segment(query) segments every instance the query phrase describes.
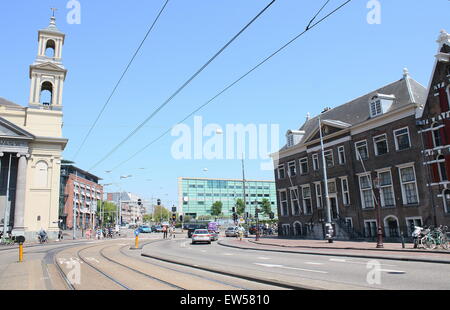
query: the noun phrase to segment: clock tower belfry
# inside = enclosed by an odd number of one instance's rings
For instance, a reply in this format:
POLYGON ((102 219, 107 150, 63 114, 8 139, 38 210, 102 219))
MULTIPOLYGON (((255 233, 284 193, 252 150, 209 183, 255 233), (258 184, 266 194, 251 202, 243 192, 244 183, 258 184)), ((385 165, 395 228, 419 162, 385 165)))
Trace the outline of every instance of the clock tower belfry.
POLYGON ((36 60, 30 67, 30 77, 31 81, 29 107, 35 109, 59 111, 62 110, 62 101, 63 87, 67 72, 62 63, 62 49, 64 42, 65 34, 59 31, 56 25, 56 18, 52 16, 48 27, 38 31, 38 54, 36 60))

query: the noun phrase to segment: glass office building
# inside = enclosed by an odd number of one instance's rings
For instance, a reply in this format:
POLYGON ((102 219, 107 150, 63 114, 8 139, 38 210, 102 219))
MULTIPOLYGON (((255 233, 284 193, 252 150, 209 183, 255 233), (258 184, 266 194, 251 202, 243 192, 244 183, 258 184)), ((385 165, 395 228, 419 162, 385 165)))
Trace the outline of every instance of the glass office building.
MULTIPOLYGON (((178 178, 179 209, 183 214, 197 218, 200 216, 211 215, 212 204, 217 201, 222 201, 222 215, 227 216, 232 216, 232 209, 235 205, 238 198, 244 200, 243 180, 223 179, 187 178, 178 178)), ((266 198, 271 202, 272 211, 277 219, 277 208, 276 189, 274 181, 245 180, 245 188, 246 212, 254 216, 256 205, 260 205, 263 199, 266 198)), ((264 218, 261 214, 259 218, 264 218)))

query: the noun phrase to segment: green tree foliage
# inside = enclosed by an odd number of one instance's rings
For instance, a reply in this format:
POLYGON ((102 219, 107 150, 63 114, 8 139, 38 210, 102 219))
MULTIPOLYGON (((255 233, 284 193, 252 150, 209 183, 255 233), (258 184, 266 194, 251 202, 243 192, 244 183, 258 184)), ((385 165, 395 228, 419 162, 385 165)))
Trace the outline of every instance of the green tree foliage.
POLYGON ((270 216, 269 215, 271 212, 271 203, 268 199, 264 198, 262 201, 261 208, 262 213, 266 216, 270 216))
POLYGON ((245 205, 243 200, 239 198, 237 199, 236 200, 235 205, 236 209, 236 213, 240 215, 243 215, 245 211, 245 205))
POLYGON ((152 220, 153 216, 150 214, 145 214, 143 217, 144 224, 145 223, 150 223, 152 220))
POLYGON ((162 206, 155 206, 154 209, 153 216, 153 220, 157 222, 164 221, 168 221, 171 219, 171 215, 172 213, 164 207, 162 206))
POLYGON ((222 213, 222 209, 223 205, 221 201, 217 201, 213 203, 211 210, 211 215, 214 216, 218 216, 222 213))
POLYGON ((103 222, 104 226, 111 225, 116 223, 117 215, 118 208, 115 203, 107 201, 103 202, 99 201, 99 202, 97 210, 97 216, 101 222, 103 217, 103 222))

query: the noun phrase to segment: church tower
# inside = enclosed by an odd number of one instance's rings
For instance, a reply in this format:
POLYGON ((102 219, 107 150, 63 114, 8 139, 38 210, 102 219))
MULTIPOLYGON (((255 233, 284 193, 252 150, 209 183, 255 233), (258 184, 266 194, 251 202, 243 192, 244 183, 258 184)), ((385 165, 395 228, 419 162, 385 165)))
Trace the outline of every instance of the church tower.
POLYGON ((52 15, 50 25, 46 28, 39 30, 38 35, 38 54, 36 60, 30 67, 30 77, 31 81, 29 107, 35 109, 61 111, 62 107, 62 101, 63 87, 67 72, 62 63, 62 49, 64 42, 65 34, 59 31, 56 25, 56 19, 52 15))

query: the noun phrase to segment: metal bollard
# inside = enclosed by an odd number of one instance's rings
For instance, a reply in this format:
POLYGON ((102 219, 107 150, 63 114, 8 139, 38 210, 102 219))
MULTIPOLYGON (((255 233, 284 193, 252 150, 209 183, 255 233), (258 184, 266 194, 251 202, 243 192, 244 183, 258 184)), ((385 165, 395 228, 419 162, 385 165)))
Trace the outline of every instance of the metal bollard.
POLYGON ((401 233, 401 240, 403 250, 405 247, 405 242, 404 237, 402 231, 401 233))
POLYGON ((139 245, 139 236, 136 236, 135 239, 135 248, 138 249, 139 245))
POLYGON ((23 243, 20 243, 19 246, 19 262, 23 262, 23 243))

